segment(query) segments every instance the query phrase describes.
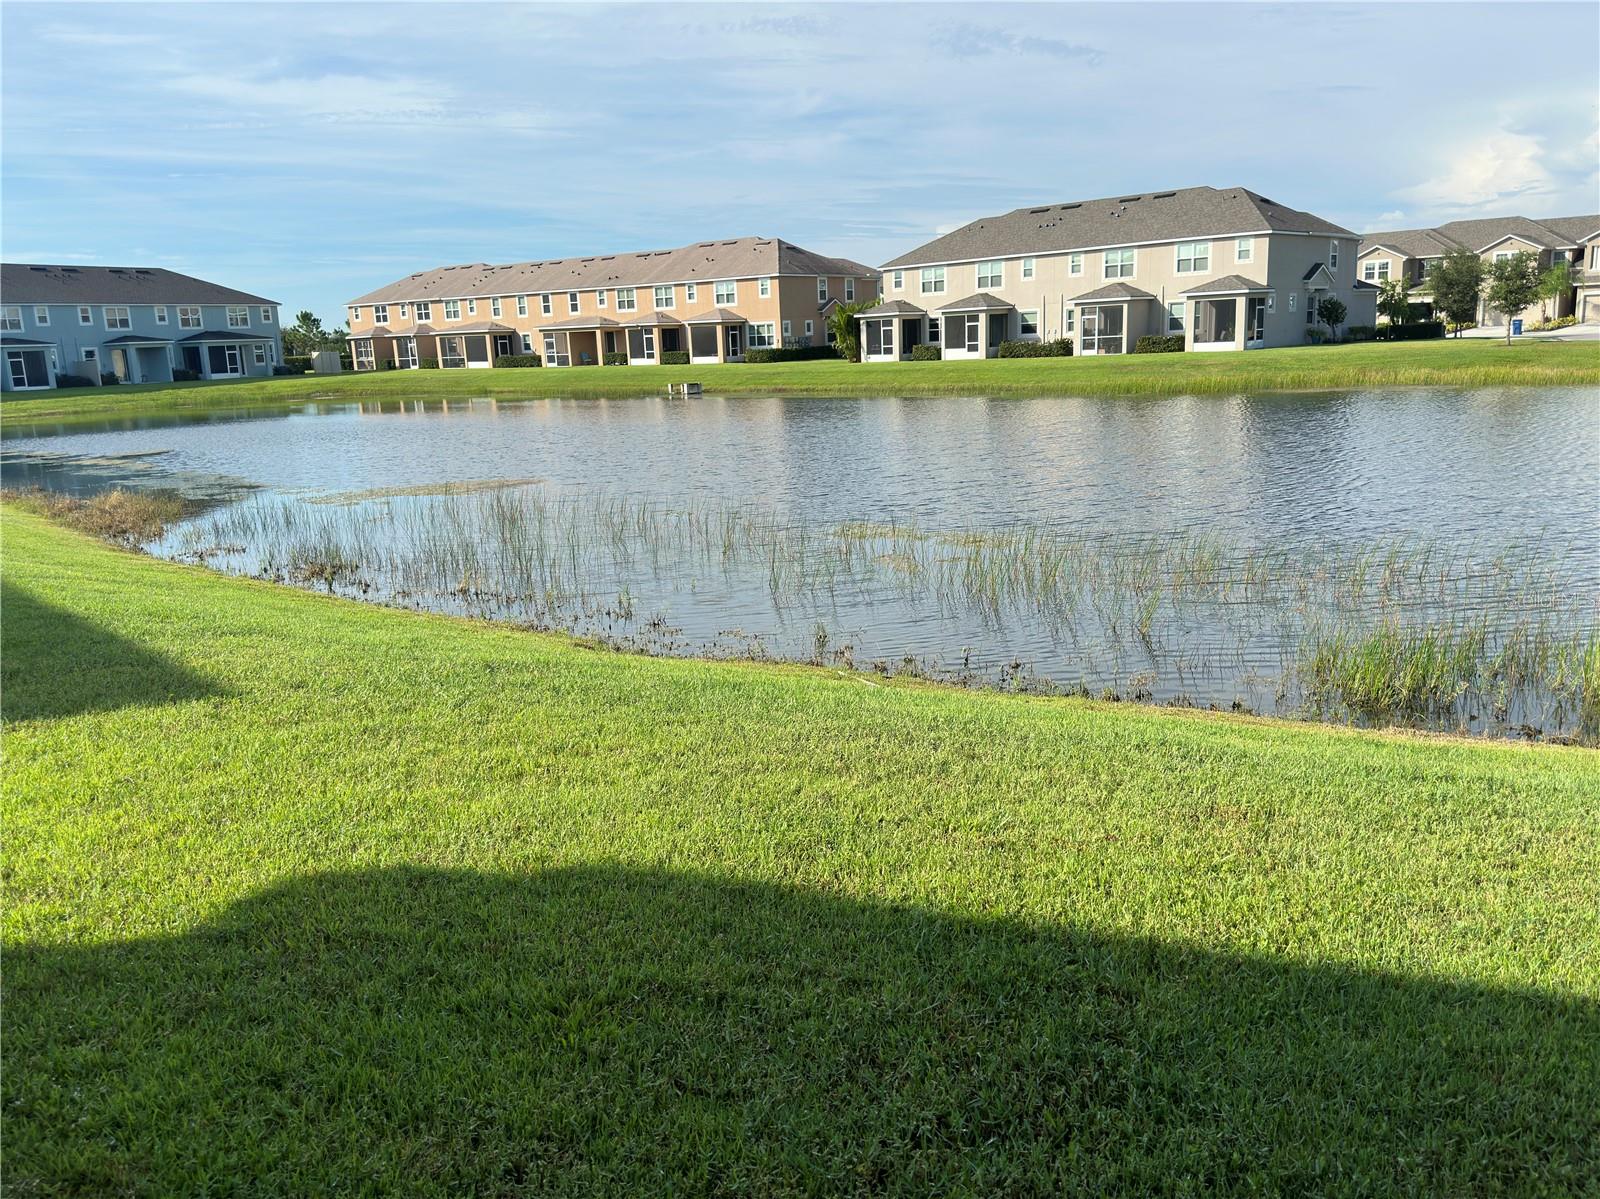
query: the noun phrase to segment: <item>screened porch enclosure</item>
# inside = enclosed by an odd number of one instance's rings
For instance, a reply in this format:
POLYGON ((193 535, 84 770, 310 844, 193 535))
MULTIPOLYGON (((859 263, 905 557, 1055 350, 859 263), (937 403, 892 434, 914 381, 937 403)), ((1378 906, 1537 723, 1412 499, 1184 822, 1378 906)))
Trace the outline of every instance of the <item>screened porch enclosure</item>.
POLYGON ((1233 345, 1237 343, 1238 331, 1238 302, 1234 297, 1220 299, 1199 299, 1195 305, 1195 323, 1193 340, 1196 345, 1233 345))
POLYGON ((1092 305, 1082 308, 1079 314, 1079 331, 1077 352, 1083 355, 1122 354, 1126 352, 1126 305, 1092 305))

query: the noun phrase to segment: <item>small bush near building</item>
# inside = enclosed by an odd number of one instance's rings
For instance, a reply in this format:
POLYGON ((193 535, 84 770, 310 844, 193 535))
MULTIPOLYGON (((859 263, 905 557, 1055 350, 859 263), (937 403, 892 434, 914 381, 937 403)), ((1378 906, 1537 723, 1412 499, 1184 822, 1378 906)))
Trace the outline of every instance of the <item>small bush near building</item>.
POLYGON ((1168 335, 1149 335, 1141 336, 1136 343, 1133 352, 1137 354, 1148 353, 1172 353, 1185 351, 1185 338, 1183 334, 1170 334, 1168 335))
POLYGON ((1390 324, 1377 327, 1376 336, 1378 340, 1398 341, 1443 338, 1445 331, 1444 323, 1439 321, 1427 321, 1390 324))
POLYGON ((1304 333, 1306 344, 1319 345, 1326 343, 1329 339, 1327 330, 1319 328, 1307 328, 1304 333))
POLYGON ((614 351, 603 354, 603 365, 608 366, 624 366, 628 365, 628 355, 624 352, 614 351))
POLYGON ((666 365, 690 365, 690 353, 685 350, 675 350, 673 351, 663 351, 661 355, 661 364, 666 365))
POLYGON ((1576 315, 1568 315, 1528 326, 1529 331, 1545 331, 1575 326, 1578 322, 1576 315))
MULTIPOLYGON (((294 369, 296 373, 309 373, 312 369, 312 358, 308 355, 285 355, 283 361, 284 365, 294 369)), ((384 363, 389 366, 394 365, 391 358, 384 363)))
POLYGON ((440 369, 438 358, 424 357, 419 360, 419 369, 440 369))
POLYGON ((271 373, 275 376, 297 376, 307 374, 306 368, 299 368, 286 363, 279 363, 272 366, 271 373))
POLYGON ((806 346, 760 348, 747 351, 745 361, 752 364, 758 364, 825 359, 838 359, 840 355, 836 346, 830 345, 806 346))
POLYGON ((1351 325, 1346 327, 1346 340, 1353 342, 1365 342, 1374 340, 1376 336, 1376 327, 1364 325, 1351 325))
POLYGON ((113 372, 101 372, 101 383, 105 386, 113 386, 119 383, 118 376, 113 372))
POLYGON ((190 382, 199 380, 199 373, 193 370, 185 368, 174 368, 172 372, 172 378, 174 382, 190 382))
POLYGON ((494 364, 495 368, 535 368, 541 366, 541 357, 535 353, 525 353, 523 354, 501 355, 495 359, 494 364))
POLYGON ((89 377, 73 374, 57 374, 56 379, 56 388, 71 388, 90 387, 95 385, 94 380, 89 377))
POLYGON ((919 344, 912 347, 911 354, 911 361, 937 361, 942 359, 942 350, 939 345, 919 344))
POLYGON ((1026 358, 1063 357, 1072 355, 1072 340, 1062 338, 1046 341, 1021 341, 1009 340, 1000 342, 997 356, 1001 358, 1026 358))

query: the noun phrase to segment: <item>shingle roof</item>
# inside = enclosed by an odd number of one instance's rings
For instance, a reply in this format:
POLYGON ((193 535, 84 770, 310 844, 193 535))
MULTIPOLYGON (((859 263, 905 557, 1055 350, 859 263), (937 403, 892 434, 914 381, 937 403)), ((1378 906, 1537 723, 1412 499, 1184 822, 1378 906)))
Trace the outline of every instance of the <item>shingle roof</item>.
POLYGON ((1272 290, 1261 283, 1237 274, 1229 274, 1185 290, 1182 295, 1232 294, 1255 291, 1265 291, 1272 290))
POLYGON ((271 335, 237 331, 218 330, 220 331, 204 331, 179 339, 177 344, 210 342, 223 343, 230 343, 246 341, 266 341, 275 340, 271 335))
POLYGON ((986 292, 979 292, 967 297, 938 306, 939 312, 954 311, 1008 310, 1014 308, 1013 304, 986 292))
POLYGON ((248 304, 278 306, 276 301, 161 268, 77 266, 59 266, 6 263, 0 266, 0 290, 10 303, 53 304, 248 304))
POLYGON ((103 345, 160 345, 171 344, 173 339, 130 334, 105 341, 103 345))
POLYGON ((904 316, 922 316, 926 314, 925 310, 903 300, 891 300, 879 304, 858 314, 858 318, 869 318, 904 316))
POLYGON ((1020 208, 1005 214, 979 219, 887 262, 889 268, 1151 242, 1193 237, 1217 237, 1265 231, 1321 233, 1354 236, 1350 231, 1310 214, 1285 207, 1243 188, 1198 187, 1069 203, 1020 208))
POLYGON ((57 344, 49 341, 9 335, 0 338, 0 345, 9 346, 25 346, 47 347, 57 344))
POLYGON ((1067 302, 1074 305, 1086 302, 1125 300, 1156 300, 1155 295, 1121 282, 1114 282, 1075 297, 1067 302))
POLYGON ((1600 214, 1584 215, 1538 219, 1536 223, 1551 230, 1564 239, 1564 245, 1576 246, 1600 230, 1600 214))
POLYGON ((1478 252, 1512 235, 1544 249, 1576 246, 1600 228, 1600 215, 1583 215, 1538 219, 1513 216, 1451 221, 1437 227, 1364 233, 1357 254, 1363 255, 1373 248, 1385 247, 1411 258, 1439 257, 1453 249, 1464 248, 1478 252))
POLYGON ((1453 249, 1460 248, 1461 244, 1441 235, 1434 229, 1412 229, 1363 234, 1358 249, 1358 256, 1372 249, 1383 247, 1388 248, 1406 257, 1415 258, 1441 257, 1453 249))
POLYGON ((826 257, 779 239, 750 237, 701 242, 674 249, 495 265, 481 263, 449 266, 418 272, 348 302, 353 305, 431 299, 497 296, 620 287, 646 287, 658 284, 723 280, 785 275, 824 275, 875 278, 878 270, 847 259, 826 257))
POLYGON ((684 324, 711 324, 744 323, 746 318, 728 308, 716 307, 706 312, 693 316, 685 318, 684 324))
POLYGON ((1562 239, 1552 231, 1525 217, 1512 216, 1448 222, 1436 228, 1436 232, 1475 251, 1483 249, 1509 236, 1515 236, 1541 248, 1552 248, 1562 243, 1562 239))

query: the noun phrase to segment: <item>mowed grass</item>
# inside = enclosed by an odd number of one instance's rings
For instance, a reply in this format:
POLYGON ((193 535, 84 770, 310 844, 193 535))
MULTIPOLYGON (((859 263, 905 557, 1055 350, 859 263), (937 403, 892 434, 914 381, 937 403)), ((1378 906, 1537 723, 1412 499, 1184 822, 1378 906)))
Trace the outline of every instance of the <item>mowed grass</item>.
POLYGON ((33 1194, 1244 1194, 1584 1194, 1600 1189, 1600 759, 1586 750, 1391 736, 1127 706, 978 694, 813 669, 637 658, 507 629, 364 606, 148 560, 9 509, 4 514, 5 1170, 8 1193, 33 1194))
POLYGON ((663 367, 393 371, 188 384, 159 384, 75 390, 4 403, 6 422, 58 422, 200 408, 238 409, 340 399, 564 398, 615 397, 662 394, 668 382, 699 381, 710 392, 842 396, 1226 394, 1279 390, 1307 390, 1422 385, 1474 387, 1512 385, 1580 385, 1600 382, 1600 343, 1521 341, 1509 347, 1490 339, 1452 339, 1426 342, 1355 344, 1230 353, 1196 353, 1110 357, 856 364, 834 361, 663 367))

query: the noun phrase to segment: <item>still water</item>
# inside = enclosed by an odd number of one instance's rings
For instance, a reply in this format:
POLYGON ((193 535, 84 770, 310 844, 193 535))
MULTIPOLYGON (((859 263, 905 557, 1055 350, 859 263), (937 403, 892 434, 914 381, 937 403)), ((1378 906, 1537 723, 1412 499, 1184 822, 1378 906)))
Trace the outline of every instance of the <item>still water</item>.
POLYGON ((1235 397, 854 399, 742 397, 307 404, 283 411, 161 418, 58 429, 5 426, 4 482, 86 492, 110 486, 173 487, 218 503, 150 548, 163 555, 408 606, 477 613, 662 652, 750 655, 828 661, 970 681, 1354 719, 1407 717, 1436 727, 1573 734, 1582 708, 1581 661, 1600 623, 1600 389, 1367 390, 1235 397), (1382 657, 1397 672, 1454 654, 1427 712, 1373 712, 1340 665, 1382 657))

